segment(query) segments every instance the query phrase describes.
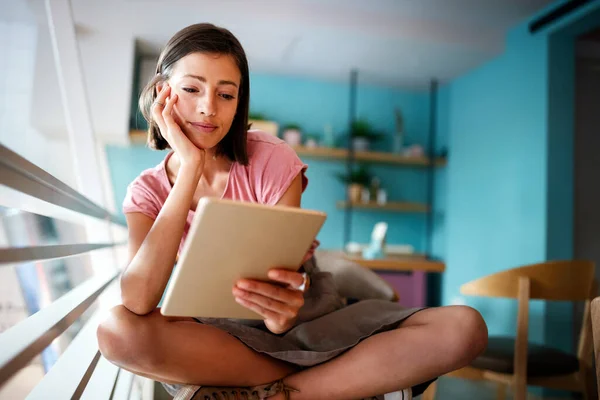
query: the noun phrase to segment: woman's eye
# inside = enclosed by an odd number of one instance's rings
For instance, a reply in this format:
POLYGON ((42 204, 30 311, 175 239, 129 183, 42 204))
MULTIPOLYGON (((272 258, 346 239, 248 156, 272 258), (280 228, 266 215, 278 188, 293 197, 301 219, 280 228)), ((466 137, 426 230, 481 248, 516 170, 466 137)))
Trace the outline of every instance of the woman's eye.
POLYGON ((221 94, 221 97, 227 100, 233 100, 235 97, 231 95, 227 94, 221 94))
POLYGON ((193 93, 197 92, 197 90, 193 88, 182 88, 182 90, 189 93, 193 93))

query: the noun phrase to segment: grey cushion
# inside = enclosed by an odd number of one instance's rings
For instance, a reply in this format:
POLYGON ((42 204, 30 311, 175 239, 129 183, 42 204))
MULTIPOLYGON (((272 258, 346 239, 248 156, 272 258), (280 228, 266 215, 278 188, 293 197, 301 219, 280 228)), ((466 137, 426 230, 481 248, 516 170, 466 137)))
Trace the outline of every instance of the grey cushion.
POLYGON ((395 295, 394 291, 388 283, 373 271, 345 258, 342 253, 327 251, 317 251, 315 255, 319 269, 325 272, 330 272, 332 275, 339 293, 342 297, 351 298, 359 300, 374 299, 392 300, 395 295))

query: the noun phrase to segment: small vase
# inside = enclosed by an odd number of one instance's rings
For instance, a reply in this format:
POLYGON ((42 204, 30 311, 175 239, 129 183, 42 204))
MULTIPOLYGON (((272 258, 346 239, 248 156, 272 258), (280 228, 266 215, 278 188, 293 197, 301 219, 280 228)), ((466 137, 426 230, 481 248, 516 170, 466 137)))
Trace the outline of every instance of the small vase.
POLYGON ((299 130, 295 129, 289 129, 284 131, 282 136, 284 141, 289 145, 293 147, 295 146, 299 146, 301 143, 301 133, 299 130))
POLYGON ((354 151, 368 151, 369 149, 369 140, 363 137, 354 137, 352 140, 352 144, 354 151))
POLYGON ((402 133, 396 133, 396 135, 394 135, 393 142, 393 152, 397 154, 398 154, 402 153, 404 142, 404 138, 402 133))
POLYGON ((349 201, 353 203, 357 203, 361 202, 361 198, 363 186, 360 184, 353 183, 355 184, 349 184, 347 188, 348 192, 349 201))

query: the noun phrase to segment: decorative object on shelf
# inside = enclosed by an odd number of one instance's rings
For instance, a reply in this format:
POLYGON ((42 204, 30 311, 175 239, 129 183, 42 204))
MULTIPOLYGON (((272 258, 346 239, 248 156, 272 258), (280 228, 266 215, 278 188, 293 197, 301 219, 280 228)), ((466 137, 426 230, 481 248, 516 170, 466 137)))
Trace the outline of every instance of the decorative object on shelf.
POLYGON ((416 144, 405 148, 402 152, 403 156, 411 158, 413 157, 416 158, 424 157, 424 151, 423 146, 416 144))
MULTIPOLYGON (((425 258, 427 255, 415 253, 414 246, 407 244, 390 244, 386 243, 383 249, 386 257, 405 258, 411 257, 412 258, 425 258)), ((370 246, 368 244, 364 244, 356 242, 348 242, 344 248, 345 253, 350 256, 358 257, 362 255, 363 250, 370 246)))
POLYGON ((346 173, 341 173, 337 174, 338 179, 347 185, 348 195, 351 202, 361 203, 362 192, 363 188, 367 186, 371 179, 371 175, 368 171, 364 166, 360 166, 352 171, 349 175, 346 173))
POLYGON ((335 138, 333 132, 333 130, 331 124, 326 124, 324 127, 324 135, 323 146, 331 148, 335 147, 335 138))
POLYGON ((400 109, 396 108, 395 110, 396 126, 396 131, 394 137, 393 148, 393 152, 398 154, 402 152, 404 144, 404 121, 402 113, 400 109))
POLYGON ((375 177, 373 177, 370 182, 370 192, 369 201, 372 202, 376 201, 377 197, 378 190, 380 189, 380 182, 379 178, 375 177))
POLYGON ((380 222, 375 224, 371 237, 371 241, 368 247, 364 249, 362 253, 362 258, 371 260, 378 258, 385 258, 385 249, 384 251, 386 234, 387 234, 388 224, 384 222, 380 222))
POLYGON ((364 119, 360 119, 353 122, 352 125, 350 134, 352 139, 352 146, 355 151, 368 151, 371 143, 380 139, 382 135, 378 133, 373 129, 368 121, 364 119))
POLYGON ((387 193, 385 189, 381 189, 380 187, 377 192, 377 196, 376 200, 377 204, 381 205, 385 205, 387 202, 387 193))
POLYGON ((250 113, 249 115, 248 122, 250 126, 250 129, 257 129, 263 131, 272 135, 276 137, 280 126, 275 122, 267 119, 264 114, 258 113, 250 113))
POLYGON ((361 193, 361 202, 364 203, 369 203, 370 201, 370 189, 367 187, 363 187, 361 193))
POLYGON ((291 146, 300 146, 302 142, 302 134, 300 126, 296 124, 288 124, 283 127, 282 132, 282 136, 283 140, 291 146))
POLYGON ((319 146, 318 141, 319 137, 317 135, 309 134, 311 135, 307 135, 305 140, 304 145, 307 148, 315 148, 319 146))

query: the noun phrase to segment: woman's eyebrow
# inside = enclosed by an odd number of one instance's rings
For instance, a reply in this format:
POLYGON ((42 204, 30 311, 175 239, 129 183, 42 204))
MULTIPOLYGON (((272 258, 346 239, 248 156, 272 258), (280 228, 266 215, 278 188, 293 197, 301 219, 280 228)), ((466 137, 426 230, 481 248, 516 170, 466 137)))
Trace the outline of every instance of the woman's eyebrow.
MULTIPOLYGON (((185 77, 189 77, 194 78, 204 83, 206 83, 207 82, 205 78, 204 77, 192 74, 187 74, 183 76, 185 77)), ((232 85, 238 88, 238 86, 235 82, 227 80, 220 80, 218 83, 218 85, 232 85)))

